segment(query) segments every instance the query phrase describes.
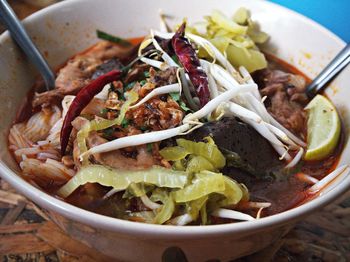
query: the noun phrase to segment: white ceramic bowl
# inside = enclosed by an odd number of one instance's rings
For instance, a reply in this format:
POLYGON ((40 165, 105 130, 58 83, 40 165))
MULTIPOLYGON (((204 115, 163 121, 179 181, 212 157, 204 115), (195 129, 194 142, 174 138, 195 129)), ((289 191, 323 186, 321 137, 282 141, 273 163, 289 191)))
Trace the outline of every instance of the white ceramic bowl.
MULTIPOLYGON (((64 230, 73 237, 82 241, 111 257, 124 261, 160 261, 164 251, 170 247, 180 247, 186 255, 189 261, 205 261, 211 259, 226 261, 258 251, 284 235, 294 223, 313 211, 326 205, 345 192, 350 187, 350 176, 342 176, 332 183, 332 190, 301 206, 282 213, 255 221, 202 227, 198 226, 181 227, 150 225, 125 221, 99 215, 77 208, 52 197, 30 185, 17 175, 18 168, 7 149, 7 133, 22 99, 33 83, 37 74, 10 39, 7 32, 0 36, 0 125, 1 135, 0 139, 1 151, 0 171, 3 178, 34 202, 46 209, 53 220, 64 230)), ((181 0, 173 1, 151 0, 144 1, 132 0, 70 0, 54 5, 35 14, 25 20, 26 27, 41 51, 45 53, 50 64, 53 68, 60 65, 74 54, 96 43, 95 30, 100 29, 125 37, 145 36, 150 28, 157 28, 159 23, 158 12, 160 8, 166 13, 174 15, 179 21, 184 17, 188 17, 190 21, 198 21, 213 9, 220 9, 230 16, 240 5, 251 9, 254 19, 260 22, 262 29, 270 34, 271 38, 269 49, 279 57, 291 63, 311 77, 315 76, 323 67, 345 44, 331 33, 312 21, 282 7, 263 1, 223 0, 219 1, 209 0, 181 0)), ((329 96, 337 106, 348 130, 350 106, 347 100, 350 95, 350 70, 348 66, 337 78, 327 91, 329 96)), ((350 147, 347 142, 339 164, 350 162, 350 147)))

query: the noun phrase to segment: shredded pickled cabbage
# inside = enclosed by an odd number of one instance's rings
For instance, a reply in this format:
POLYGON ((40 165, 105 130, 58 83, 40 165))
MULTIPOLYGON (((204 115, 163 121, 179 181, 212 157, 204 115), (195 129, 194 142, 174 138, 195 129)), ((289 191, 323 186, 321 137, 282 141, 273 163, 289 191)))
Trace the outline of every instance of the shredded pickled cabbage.
POLYGON ((205 158, 201 156, 194 156, 188 161, 186 171, 190 174, 192 174, 200 172, 205 170, 212 171, 216 171, 216 169, 210 161, 205 158))
POLYGON ((198 199, 202 197, 210 194, 214 192, 223 192, 225 189, 225 181, 222 174, 207 171, 203 171, 196 175, 191 184, 182 189, 178 190, 174 192, 174 200, 178 203, 183 203, 198 199))
POLYGON ((188 177, 186 173, 181 171, 175 171, 171 169, 155 166, 149 169, 133 171, 129 170, 118 170, 99 165, 90 165, 83 168, 57 192, 61 197, 67 197, 77 189, 81 185, 88 183, 98 183, 104 186, 112 187, 116 190, 124 190, 128 188, 131 183, 146 183, 154 185, 158 187, 177 188, 183 189, 188 181, 188 177))
POLYGON ((185 148, 179 146, 176 146, 172 147, 166 147, 159 151, 160 155, 165 159, 169 161, 173 161, 180 160, 186 157, 189 153, 185 148))
POLYGON ((172 196, 170 194, 161 208, 161 209, 157 214, 154 219, 154 223, 157 224, 162 224, 167 221, 171 218, 174 212, 175 208, 175 203, 172 196))
MULTIPOLYGON (((200 198, 189 202, 186 205, 186 211, 192 218, 192 220, 196 220, 197 219, 199 214, 201 211, 202 209, 202 214, 204 211, 206 215, 205 209, 205 205, 208 199, 208 196, 204 196, 200 198)), ((207 219, 202 219, 205 220, 207 219)))
MULTIPOLYGON (((206 17, 206 31, 203 33, 199 33, 201 30, 195 26, 188 28, 188 32, 198 35, 205 38, 211 42, 221 53, 225 54, 230 63, 235 67, 244 66, 250 72, 265 68, 267 64, 264 54, 259 51, 257 44, 264 44, 268 39, 268 35, 260 30, 259 25, 251 19, 250 12, 245 8, 241 8, 237 10, 232 19, 228 17, 220 11, 214 10, 211 15, 206 17)), ((214 57, 205 49, 200 47, 199 56, 206 57, 214 57)))
POLYGON ((140 197, 146 195, 147 193, 148 192, 154 189, 154 185, 141 182, 142 183, 136 183, 132 182, 127 188, 124 193, 123 196, 123 198, 125 198, 140 197))
MULTIPOLYGON (((99 120, 93 120, 84 125, 82 129, 77 133, 77 143, 80 154, 87 152, 86 139, 88 137, 89 133, 93 131, 97 131, 106 129, 115 125, 120 125, 124 119, 125 115, 128 110, 130 106, 138 100, 138 95, 135 91, 131 91, 127 93, 126 92, 125 96, 127 100, 125 101, 120 110, 119 116, 116 118, 112 120, 105 119, 99 120)), ((87 156, 83 156, 83 165, 87 164, 88 160, 87 161, 87 156)))
POLYGON ((216 145, 211 143, 197 142, 195 142, 180 138, 182 139, 177 139, 176 141, 178 145, 184 148, 189 152, 197 156, 201 156, 208 160, 215 168, 219 169, 225 166, 226 161, 225 158, 216 145))

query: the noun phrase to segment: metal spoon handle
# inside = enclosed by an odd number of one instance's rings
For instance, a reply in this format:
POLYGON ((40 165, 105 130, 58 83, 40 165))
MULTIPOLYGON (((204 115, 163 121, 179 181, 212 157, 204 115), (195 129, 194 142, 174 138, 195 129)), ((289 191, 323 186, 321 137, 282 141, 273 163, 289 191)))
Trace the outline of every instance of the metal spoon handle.
POLYGON ((47 91, 55 87, 55 78, 53 73, 49 66, 28 35, 26 31, 21 23, 18 19, 6 0, 0 0, 0 20, 7 28, 10 32, 13 38, 25 53, 28 57, 30 61, 34 64, 41 74, 45 82, 47 91))
POLYGON ((323 70, 312 82, 307 88, 306 92, 310 98, 314 97, 316 94, 320 92, 331 79, 345 67, 350 63, 350 43, 348 43, 341 51, 323 70))

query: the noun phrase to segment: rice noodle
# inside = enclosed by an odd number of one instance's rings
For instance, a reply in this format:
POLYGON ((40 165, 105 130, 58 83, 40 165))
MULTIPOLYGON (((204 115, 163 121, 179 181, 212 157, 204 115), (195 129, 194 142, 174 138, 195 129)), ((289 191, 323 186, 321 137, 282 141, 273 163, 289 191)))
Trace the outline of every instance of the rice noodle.
MULTIPOLYGON (((57 160, 57 161, 61 159, 60 156, 55 155, 50 153, 44 152, 40 152, 42 153, 38 153, 36 158, 40 160, 52 159, 57 160)), ((26 155, 22 155, 22 159, 24 159, 24 156, 26 155)))
POLYGON ((75 171, 66 167, 60 162, 53 160, 46 160, 46 162, 41 162, 40 160, 29 158, 26 159, 20 162, 20 166, 23 171, 23 173, 32 175, 32 176, 40 178, 44 178, 58 182, 64 182, 69 180, 75 173, 75 171))
POLYGON ((63 163, 57 161, 52 159, 47 159, 45 163, 54 166, 58 169, 59 169, 66 174, 67 174, 72 177, 75 175, 75 171, 66 167, 63 163))
POLYGON ((39 147, 35 146, 33 147, 25 148, 21 148, 13 152, 16 156, 29 155, 35 155, 44 153, 49 154, 55 156, 55 158, 59 157, 59 152, 53 148, 49 147, 39 147))
POLYGON ((23 134, 21 135, 25 137, 29 140, 33 142, 37 142, 37 141, 45 139, 53 125, 61 118, 61 113, 60 109, 56 106, 51 107, 53 108, 46 108, 35 114, 24 124, 26 125, 21 125, 22 129, 20 132, 23 134))
POLYGON ((22 130, 25 128, 25 125, 21 123, 22 124, 16 124, 11 127, 9 134, 9 139, 10 149, 15 150, 23 148, 27 148, 31 146, 33 143, 26 137, 24 135, 22 130))

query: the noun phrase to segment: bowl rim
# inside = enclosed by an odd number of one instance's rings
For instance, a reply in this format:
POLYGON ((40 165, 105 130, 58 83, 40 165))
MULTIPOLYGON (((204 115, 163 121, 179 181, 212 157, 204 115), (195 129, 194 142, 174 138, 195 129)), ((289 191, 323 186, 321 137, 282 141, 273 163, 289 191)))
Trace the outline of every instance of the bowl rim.
MULTIPOLYGON (((139 223, 118 219, 98 214, 82 209, 56 198, 33 186, 14 172, 0 160, 0 176, 7 181, 17 190, 33 201, 46 209, 53 211, 67 218, 93 227, 112 231, 127 235, 131 235, 140 237, 153 236, 170 239, 208 237, 215 235, 223 235, 235 233, 248 233, 252 231, 256 232, 268 227, 275 227, 290 223, 330 203, 350 188, 350 175, 344 178, 341 184, 337 186, 337 191, 333 190, 324 195, 297 207, 272 216, 262 218, 258 220, 216 225, 200 226, 189 226, 179 227, 167 225, 159 225, 139 223)), ((312 25, 328 37, 332 39, 339 47, 345 46, 345 42, 327 29, 310 19, 296 12, 277 4, 265 1, 258 1, 263 5, 276 7, 284 10, 294 17, 312 25)), ((76 4, 82 3, 86 4, 85 0, 70 0, 56 3, 33 14, 24 20, 24 24, 32 23, 41 17, 62 7, 67 7, 76 4)), ((7 31, 0 36, 0 44, 10 37, 7 31)))

